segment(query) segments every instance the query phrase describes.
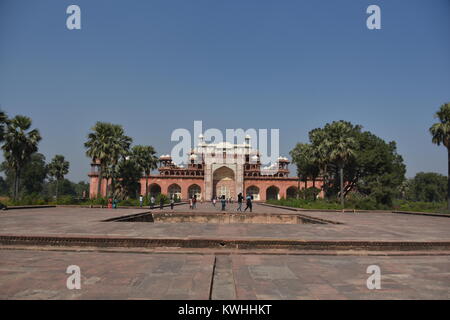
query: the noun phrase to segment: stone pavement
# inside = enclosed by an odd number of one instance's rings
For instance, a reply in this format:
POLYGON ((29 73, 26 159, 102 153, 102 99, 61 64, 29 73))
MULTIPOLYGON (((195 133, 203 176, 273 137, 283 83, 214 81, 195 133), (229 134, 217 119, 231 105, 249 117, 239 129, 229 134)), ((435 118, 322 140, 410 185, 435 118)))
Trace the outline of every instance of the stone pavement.
POLYGON ((345 256, 237 255, 216 255, 215 270, 213 275, 214 255, 109 253, 93 252, 59 252, 32 250, 0 250, 0 299, 203 299, 313 299, 450 299, 450 256, 439 256, 431 258, 422 256, 397 257, 375 256, 369 257, 345 256), (79 265, 81 272, 81 290, 68 290, 65 282, 69 276, 66 272, 68 265, 79 265), (371 275, 366 273, 367 267, 375 264, 381 268, 381 290, 369 290, 366 285, 366 280, 371 275))
POLYGON ((237 255, 232 258, 233 272, 236 284, 237 298, 242 299, 287 299, 291 300, 304 299, 450 299, 450 256, 444 256, 429 258, 421 256, 404 257, 392 256, 361 257, 355 256, 291 256, 237 255), (365 273, 369 265, 376 265, 380 267, 381 275, 381 290, 368 290, 366 283, 367 279, 371 274, 365 273))
POLYGON ((208 299, 214 262, 214 256, 208 255, 181 255, 110 253, 60 252, 29 250, 0 250, 0 299, 208 299), (76 265, 80 267, 81 275, 81 290, 69 290, 65 284, 70 274, 66 274, 67 266, 76 265))
MULTIPOLYGON (((0 299, 266 299, 450 299, 450 255, 448 251, 413 251, 404 256, 398 252, 371 252, 357 251, 338 252, 330 251, 325 255, 319 251, 296 253, 275 249, 259 252, 233 249, 225 252, 207 248, 189 252, 189 248, 166 248, 164 252, 143 248, 99 248, 16 246, 0 245, 0 299), (66 270, 69 265, 77 265, 81 267, 82 290, 68 290, 66 286, 66 270), (382 275, 381 290, 368 290, 366 267, 373 264, 380 266, 382 275)), ((406 215, 374 212, 354 213, 300 212, 308 216, 335 221, 342 224, 232 224, 109 222, 103 221, 115 217, 147 212, 148 209, 125 209, 121 210, 58 207, 41 209, 26 209, 0 212, 0 236, 28 236, 87 237, 95 239, 103 237, 158 239, 242 239, 252 241, 259 239, 283 239, 301 241, 425 241, 450 241, 450 218, 406 215)), ((255 204, 254 211, 259 213, 294 214, 297 212, 255 204)), ((219 212, 209 203, 200 204, 195 212, 219 212)), ((189 208, 183 205, 174 208, 176 212, 189 212, 189 208)), ((231 205, 229 212, 236 206, 231 205)))
MULTIPOLYGON (((140 238, 226 239, 271 239, 304 240, 323 240, 342 241, 346 240, 365 241, 450 241, 450 218, 406 215, 389 213, 366 212, 362 213, 338 213, 304 212, 300 214, 341 222, 342 224, 239 224, 166 223, 124 222, 103 222, 103 220, 148 211, 148 209, 104 209, 70 208, 60 207, 56 208, 19 210, 0 212, 0 235, 23 235, 108 236, 140 238)), ((260 205, 254 205, 254 212, 294 214, 297 212, 276 208, 272 208, 260 205)), ((220 211, 209 203, 199 204, 198 212, 210 212, 214 209, 220 211)), ((175 212, 189 212, 188 206, 175 206, 175 212)), ((170 213, 170 208, 164 210, 170 213)))

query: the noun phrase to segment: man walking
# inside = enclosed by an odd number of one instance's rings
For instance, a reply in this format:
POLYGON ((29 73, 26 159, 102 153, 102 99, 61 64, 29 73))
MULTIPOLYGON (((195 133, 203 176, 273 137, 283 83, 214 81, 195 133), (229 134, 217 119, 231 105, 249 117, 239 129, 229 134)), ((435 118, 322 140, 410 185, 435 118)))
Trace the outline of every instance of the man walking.
POLYGON ((141 194, 139 197, 140 208, 142 208, 143 204, 143 197, 141 194))
POLYGON ((242 207, 243 197, 242 193, 239 193, 238 196, 238 206, 237 211, 243 212, 242 211, 242 207))
POLYGON ((249 195, 247 195, 246 200, 246 208, 244 210, 245 213, 247 209, 251 210, 249 211, 252 212, 252 197, 249 195))
POLYGON ((150 201, 150 209, 153 209, 155 204, 155 199, 152 195, 150 201))

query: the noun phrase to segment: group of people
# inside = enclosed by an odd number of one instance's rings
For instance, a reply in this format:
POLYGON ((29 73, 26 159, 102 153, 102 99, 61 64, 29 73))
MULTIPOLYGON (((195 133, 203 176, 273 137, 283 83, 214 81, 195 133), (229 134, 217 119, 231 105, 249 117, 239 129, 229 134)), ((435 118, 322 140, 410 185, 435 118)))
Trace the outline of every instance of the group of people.
MULTIPOLYGON (((242 206, 245 199, 246 206, 243 212, 245 212, 249 209, 250 212, 252 212, 253 202, 253 195, 248 195, 244 198, 243 194, 239 193, 237 197, 237 203, 238 205, 236 211, 242 212, 242 206)), ((215 208, 218 199, 221 204, 221 211, 226 211, 226 203, 233 203, 232 197, 226 198, 224 194, 218 198, 215 196, 210 200, 215 208)), ((197 195, 193 195, 193 196, 189 198, 189 205, 190 209, 196 209, 197 205, 197 195)), ((156 204, 156 200, 154 196, 151 196, 149 200, 150 200, 150 209, 154 209, 156 204)), ((162 211, 165 202, 163 197, 160 197, 159 203, 159 207, 162 211)), ((172 195, 169 200, 171 210, 173 210, 175 201, 172 195)), ((140 206, 142 209, 144 201, 144 197, 140 194, 139 199, 140 206)))
POLYGON ((196 195, 192 195, 194 196, 190 197, 189 201, 189 205, 190 209, 196 209, 197 203, 197 197, 196 195))
MULTIPOLYGON (((150 201, 150 209, 154 209, 156 202, 156 198, 155 200, 154 196, 151 196, 150 201)), ((171 210, 173 210, 174 206, 175 200, 173 196, 171 196, 169 200, 171 210)), ((160 197, 159 206, 161 211, 162 209, 163 211, 164 204, 165 202, 163 197, 160 197)), ((143 206, 144 198, 141 194, 139 197, 139 199, 140 207, 142 208, 143 206)))
MULTIPOLYGON (((233 203, 233 201, 231 197, 226 199, 225 195, 223 195, 219 197, 219 199, 221 203, 221 211, 225 211, 226 209, 226 204, 229 203, 233 203)), ((252 211, 253 201, 253 197, 252 195, 248 195, 245 197, 246 207, 243 212, 246 212, 248 208, 251 213, 252 211)), ((244 197, 241 192, 240 194, 239 192, 237 199, 238 206, 236 211, 238 211, 242 212, 242 207, 244 199, 244 197)), ((217 202, 217 197, 213 197, 211 201, 212 201, 213 206, 215 207, 217 202)))

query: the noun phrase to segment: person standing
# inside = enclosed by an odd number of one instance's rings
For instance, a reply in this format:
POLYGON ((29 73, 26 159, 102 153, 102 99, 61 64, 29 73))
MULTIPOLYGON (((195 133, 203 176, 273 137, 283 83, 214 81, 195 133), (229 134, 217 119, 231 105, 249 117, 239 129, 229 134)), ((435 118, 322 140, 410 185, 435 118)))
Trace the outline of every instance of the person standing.
POLYGON ((152 196, 151 195, 150 202, 150 209, 153 209, 155 204, 155 198, 152 196))
POLYGON ((215 208, 216 205, 216 197, 213 197, 212 199, 212 203, 215 208))
POLYGON ((163 210, 164 203, 164 199, 161 195, 160 200, 160 210, 163 210))
POLYGON ((189 208, 192 209, 193 209, 193 198, 191 198, 193 197, 189 198, 189 208))
POLYGON ((242 207, 243 197, 242 193, 239 193, 238 196, 238 206, 237 211, 243 212, 242 211, 242 207))
POLYGON ((170 199, 170 205, 172 211, 174 208, 174 198, 173 195, 170 199))
POLYGON ((249 195, 247 195, 246 200, 246 208, 244 210, 245 213, 247 209, 251 210, 249 211, 252 212, 252 197, 249 195))
POLYGON ((142 208, 143 204, 143 197, 141 194, 139 197, 140 208, 142 208))
POLYGON ((196 209, 197 197, 195 194, 193 197, 193 209, 196 209))
POLYGON ((226 210, 226 200, 225 195, 222 195, 221 200, 221 206, 222 204, 221 210, 224 211, 226 210))

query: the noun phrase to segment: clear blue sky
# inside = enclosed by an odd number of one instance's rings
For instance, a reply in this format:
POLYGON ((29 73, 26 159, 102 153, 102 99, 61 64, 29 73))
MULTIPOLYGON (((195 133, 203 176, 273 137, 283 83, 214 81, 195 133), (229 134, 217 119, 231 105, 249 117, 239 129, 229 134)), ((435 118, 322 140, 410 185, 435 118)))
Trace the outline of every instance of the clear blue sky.
POLYGON ((136 144, 151 144, 161 153, 169 153, 172 146, 170 135, 174 128, 192 128, 194 120, 203 120, 204 128, 280 128, 281 150, 285 156, 298 141, 306 141, 308 131, 334 120, 346 119, 358 124, 387 140, 395 140, 408 168, 407 175, 411 176, 420 171, 446 172, 447 156, 444 148, 433 145, 428 130, 434 121, 433 115, 440 105, 450 100, 450 0, 369 1, 361 0, 294 1, 286 0, 154 0, 150 1, 52 0, 0 0, 0 106, 11 116, 18 114, 30 116, 43 137, 39 150, 50 160, 55 154, 64 154, 71 164, 70 180, 87 180, 89 165, 83 145, 90 127, 98 120, 122 124, 136 144), (82 13, 82 30, 69 32, 66 27, 66 8, 71 4, 80 5, 82 13), (380 5, 382 12, 382 30, 371 31, 366 28, 366 8, 371 4, 380 5))

